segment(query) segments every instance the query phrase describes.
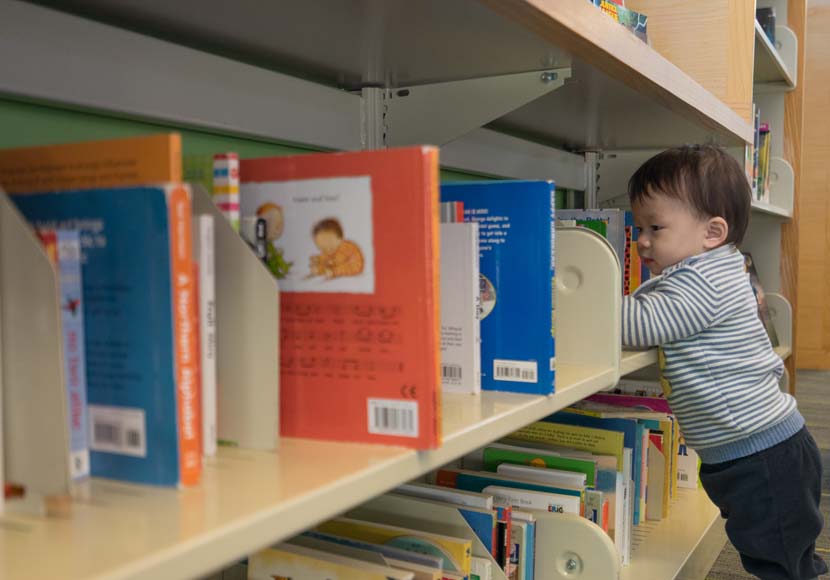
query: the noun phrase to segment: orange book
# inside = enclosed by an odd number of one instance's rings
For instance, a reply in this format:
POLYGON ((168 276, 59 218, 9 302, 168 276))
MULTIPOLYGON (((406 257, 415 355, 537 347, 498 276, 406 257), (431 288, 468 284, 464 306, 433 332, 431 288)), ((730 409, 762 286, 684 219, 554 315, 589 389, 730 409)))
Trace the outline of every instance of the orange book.
POLYGON ((94 188, 106 188, 182 181, 181 136, 176 133, 120 139, 72 143, 0 150, 0 185, 7 193, 25 193, 94 188))
POLYGON ((379 151, 304 155, 240 161, 242 223, 263 218, 266 223, 266 263, 279 281, 281 290, 280 417, 282 436, 381 443, 424 449, 440 445, 438 169, 438 150, 428 146, 379 151))

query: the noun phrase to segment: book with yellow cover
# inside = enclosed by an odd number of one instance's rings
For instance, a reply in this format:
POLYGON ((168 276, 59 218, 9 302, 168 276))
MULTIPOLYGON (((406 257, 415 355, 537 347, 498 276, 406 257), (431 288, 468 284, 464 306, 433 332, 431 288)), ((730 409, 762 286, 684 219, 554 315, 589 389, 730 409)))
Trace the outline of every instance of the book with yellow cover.
POLYGON ((348 518, 337 518, 318 525, 316 529, 322 532, 400 548, 410 551, 442 557, 444 570, 456 572, 469 576, 471 568, 472 545, 470 540, 395 526, 348 518))
POLYGON ((375 564, 318 550, 290 544, 282 544, 275 547, 262 550, 249 558, 248 573, 248 580, 413 580, 414 573, 379 564, 375 564))
POLYGON ((0 183, 7 193, 12 194, 95 188, 107 188, 182 182, 181 136, 176 133, 163 134, 119 139, 81 142, 0 150, 0 183))

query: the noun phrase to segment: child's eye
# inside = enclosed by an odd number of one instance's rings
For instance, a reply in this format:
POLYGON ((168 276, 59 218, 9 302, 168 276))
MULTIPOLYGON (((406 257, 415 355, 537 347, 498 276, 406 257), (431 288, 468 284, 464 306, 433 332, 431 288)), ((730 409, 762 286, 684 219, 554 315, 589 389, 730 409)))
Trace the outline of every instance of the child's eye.
POLYGON ((643 229, 644 228, 640 227, 636 226, 635 229, 638 234, 642 233, 643 229))
POLYGON ((664 226, 656 225, 652 225, 651 228, 652 231, 658 231, 664 228, 662 227, 664 226))

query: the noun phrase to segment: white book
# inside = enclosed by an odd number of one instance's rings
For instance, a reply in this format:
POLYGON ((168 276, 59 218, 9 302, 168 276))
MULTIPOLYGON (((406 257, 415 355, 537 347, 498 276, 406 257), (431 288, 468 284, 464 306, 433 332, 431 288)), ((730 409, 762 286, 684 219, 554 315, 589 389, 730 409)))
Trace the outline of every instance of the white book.
POLYGON ((198 297, 201 393, 202 429, 203 455, 208 456, 215 456, 217 448, 217 371, 216 344, 216 300, 214 218, 209 213, 193 216, 193 257, 198 266, 198 297))
POLYGON ((477 557, 472 557, 471 573, 470 580, 492 580, 492 562, 486 559, 477 557))
POLYGON ((517 580, 526 580, 528 563, 527 558, 527 547, 528 523, 520 520, 514 520, 512 523, 511 549, 510 560, 516 571, 516 576, 517 580))
POLYGON ((474 222, 464 223, 442 223, 440 235, 441 242, 441 365, 442 387, 445 392, 478 393, 481 388, 481 347, 480 324, 478 313, 480 300, 478 224, 474 222))
POLYGON ((508 476, 526 480, 549 484, 558 487, 581 490, 585 488, 586 484, 586 474, 549 468, 503 463, 497 466, 497 473, 508 476))
POLYGON ((488 494, 455 489, 435 485, 418 483, 412 483, 400 486, 394 490, 394 493, 450 503, 455 505, 474 508, 487 509, 493 509, 493 497, 488 494))
POLYGON ((555 513, 569 513, 580 515, 581 509, 579 497, 565 495, 554 493, 543 492, 498 486, 486 486, 482 491, 493 495, 496 502, 504 502, 523 510, 534 510, 555 513))

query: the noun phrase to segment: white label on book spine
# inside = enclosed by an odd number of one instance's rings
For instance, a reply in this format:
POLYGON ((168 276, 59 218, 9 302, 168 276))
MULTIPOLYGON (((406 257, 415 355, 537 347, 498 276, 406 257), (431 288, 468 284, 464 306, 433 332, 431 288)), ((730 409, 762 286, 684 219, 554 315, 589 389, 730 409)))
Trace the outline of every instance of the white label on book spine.
POLYGON ((370 434, 418 437, 419 433, 418 414, 418 402, 410 401, 369 398, 368 403, 368 429, 370 434))
POLYGON ((146 444, 146 426, 144 410, 136 408, 126 408, 97 405, 89 405, 90 435, 90 449, 97 451, 140 457, 146 457, 147 453, 146 444))
POLYGON ((533 383, 537 382, 537 363, 533 361, 519 361, 495 359, 493 363, 493 375, 495 380, 517 382, 524 382, 533 383))

